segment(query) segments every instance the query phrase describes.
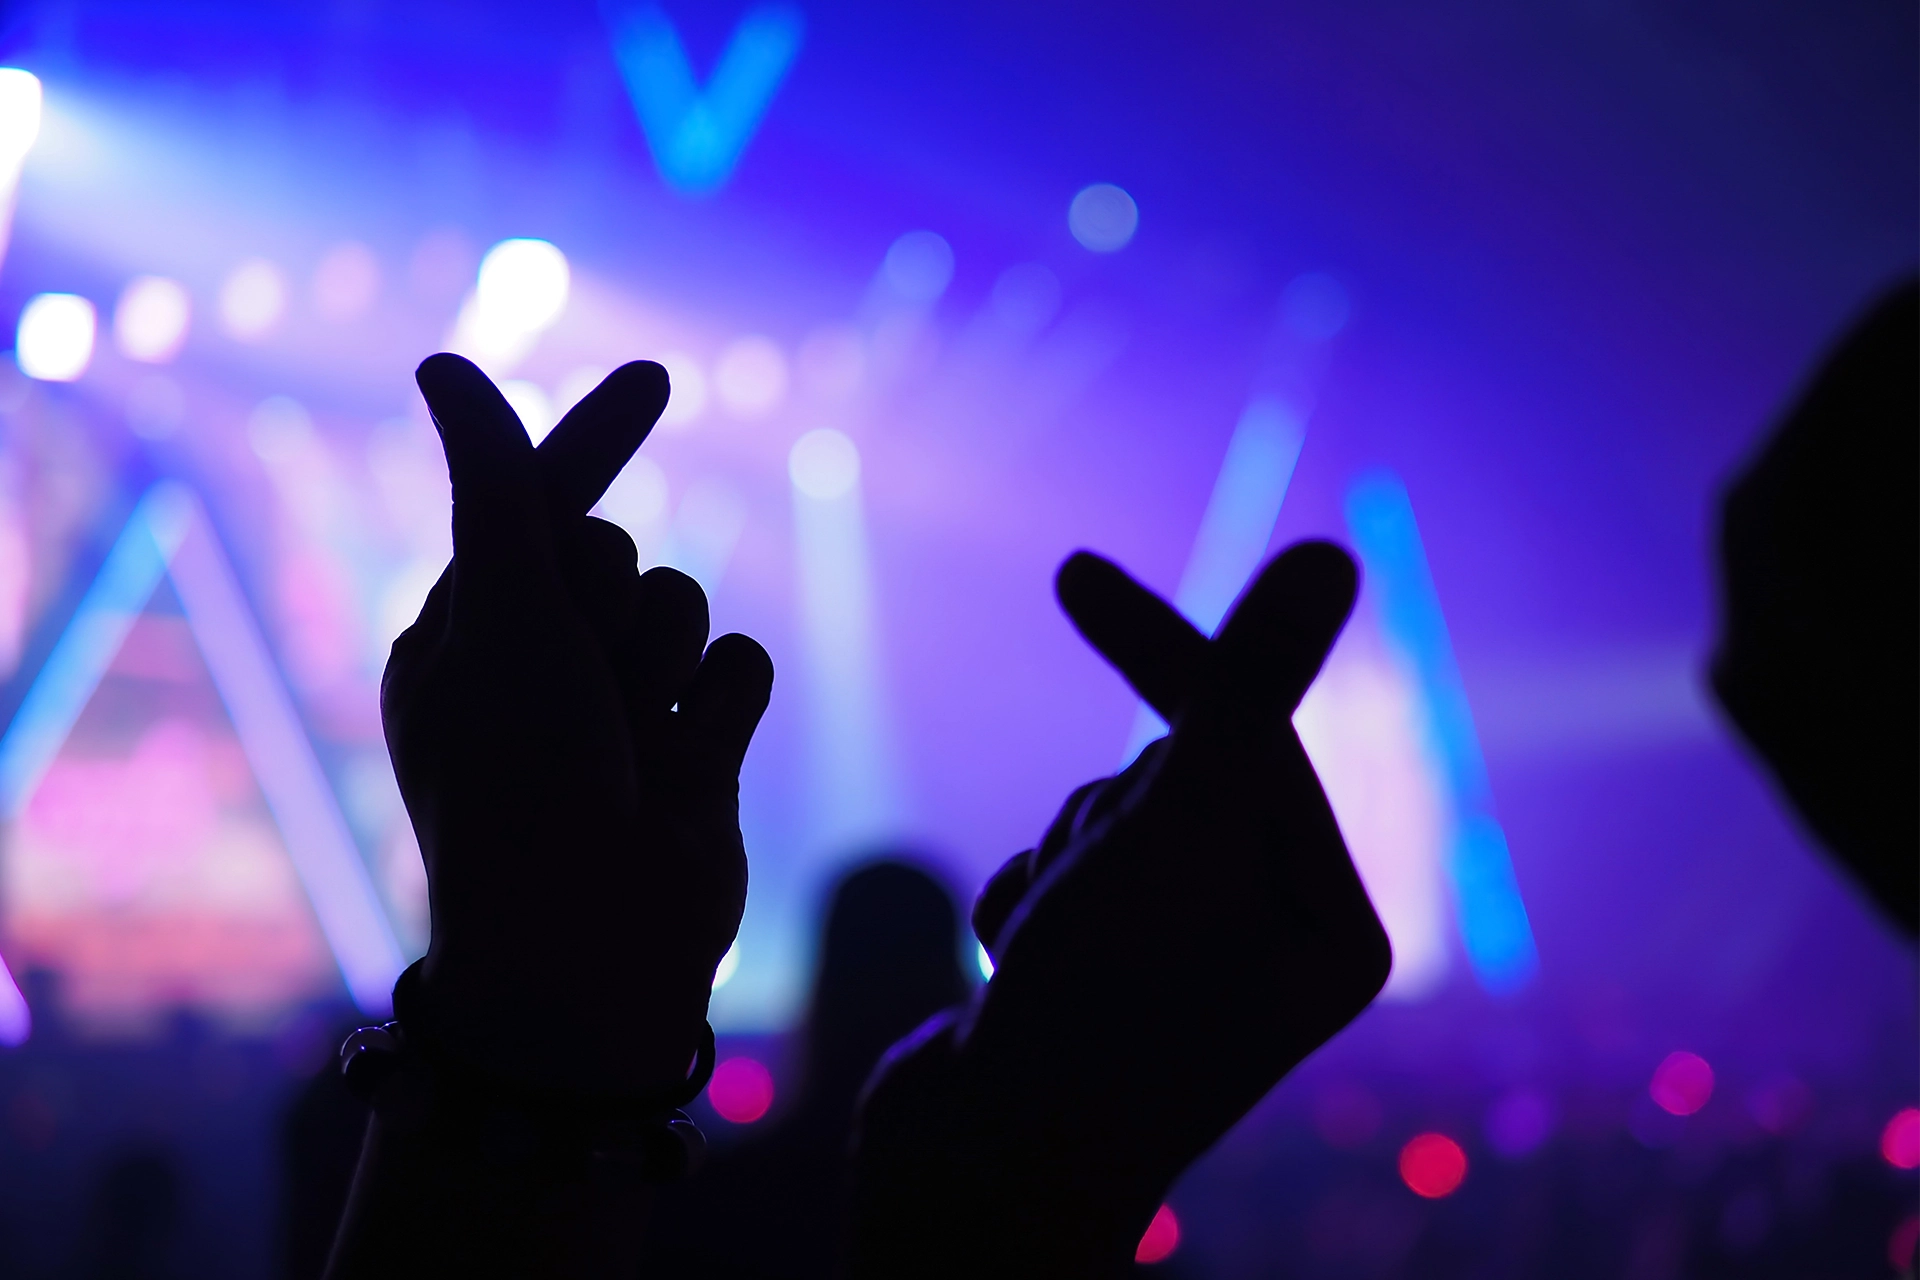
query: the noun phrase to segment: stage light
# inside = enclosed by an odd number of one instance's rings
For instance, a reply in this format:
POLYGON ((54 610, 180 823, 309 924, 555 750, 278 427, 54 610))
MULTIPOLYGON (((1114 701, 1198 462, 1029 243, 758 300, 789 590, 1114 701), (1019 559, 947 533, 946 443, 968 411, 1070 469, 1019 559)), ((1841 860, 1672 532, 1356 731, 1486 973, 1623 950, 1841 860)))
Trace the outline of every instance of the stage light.
POLYGON ((789 455, 789 476, 796 489, 811 498, 827 501, 845 496, 857 485, 860 473, 860 460, 857 448, 846 435, 830 428, 821 428, 806 433, 793 445, 789 455))
POLYGON ((975 963, 983 981, 991 980, 995 971, 995 966, 991 956, 983 944, 976 943, 975 963))
POLYGON ((932 231, 918 230, 901 235, 890 247, 883 262, 883 275, 894 292, 907 301, 924 305, 936 301, 948 287, 954 271, 954 254, 947 240, 932 231))
POLYGON ((1135 1258, 1136 1263, 1151 1265, 1165 1260, 1177 1250, 1181 1235, 1178 1220, 1171 1207, 1163 1203, 1157 1210, 1136 1247, 1135 1258))
POLYGON ((325 319, 336 322, 350 321, 365 313, 376 299, 380 285, 379 262, 369 247, 357 241, 346 241, 329 250, 316 266, 311 280, 315 309, 325 319))
POLYGON ((121 292, 114 311, 113 327, 117 346, 128 359, 155 364, 168 363, 178 354, 187 336, 191 313, 191 302, 186 289, 178 281, 156 276, 142 276, 134 279, 121 292))
POLYGON ((16 333, 16 360, 22 372, 41 381, 68 382, 78 379, 89 365, 93 351, 96 323, 93 303, 74 294, 45 293, 33 297, 21 312, 16 333))
POLYGON ((716 991, 725 986, 738 970, 739 965, 738 942, 736 941, 727 951, 717 964, 711 985, 711 989, 716 991))
POLYGON ((1072 236, 1084 247, 1095 252, 1108 253, 1118 251, 1131 241, 1138 227, 1138 208, 1132 197, 1120 187, 1106 182, 1086 186, 1074 196, 1069 206, 1068 223, 1072 236))
POLYGON ((714 370, 715 387, 722 402, 737 415, 750 418, 762 416, 776 408, 785 397, 788 378, 785 358, 778 346, 768 338, 750 335, 736 340, 721 353, 714 370))
MULTIPOLYGON (((1268 396, 1253 400, 1243 412, 1229 443, 1175 598, 1176 607, 1205 634, 1214 634, 1232 603, 1263 560, 1300 451, 1304 429, 1298 417, 1284 404, 1268 396)), ((1146 744, 1165 731, 1164 722, 1143 702, 1139 707, 1123 759, 1130 762, 1146 744)))
POLYGON ((658 6, 615 3, 606 4, 616 62, 661 175, 672 186, 687 195, 706 195, 726 183, 798 52, 803 26, 799 11, 787 5, 758 6, 743 15, 703 91, 671 20, 658 6))
MULTIPOLYGON (((161 579, 170 578, 186 621, 355 1004, 368 1013, 385 1012, 404 960, 372 881, 248 603, 197 497, 176 482, 162 482, 144 495, 27 692, 0 742, 0 817, 18 819, 161 579)), ((0 1036, 5 1035, 8 1000, 0 990, 0 1036)))
POLYGON ((802 626, 807 661, 812 812, 812 843, 837 852, 899 835, 901 794, 883 685, 867 527, 861 495, 859 454, 850 439, 825 427, 802 435, 789 453, 802 626))
POLYGON ((1668 1055, 1655 1070, 1649 1086, 1649 1096, 1661 1109, 1674 1116, 1689 1116, 1703 1108, 1712 1096, 1715 1081, 1711 1066, 1698 1055, 1685 1051, 1677 1051, 1668 1055))
POLYGON ((1039 263, 1023 263, 1008 268, 997 278, 991 293, 990 302, 994 316, 1007 328, 1023 334, 1036 332, 1050 320, 1059 309, 1062 293, 1060 282, 1051 270, 1039 263))
POLYGON ((519 238, 505 240, 492 247, 480 262, 475 298, 487 325, 518 333, 535 333, 550 327, 564 311, 570 293, 570 268, 560 249, 545 240, 519 238))
POLYGON ((1920 1109, 1909 1107, 1896 1112, 1884 1127, 1879 1148, 1887 1163, 1898 1169, 1909 1170, 1920 1168, 1920 1109))
POLYGON ((218 308, 223 327, 229 336, 244 343, 258 341, 272 332, 284 315, 288 296, 288 287, 283 271, 274 263, 261 257, 242 262, 226 278, 219 293, 218 308))
POLYGON ((1403 1148, 1399 1157, 1399 1170, 1404 1183, 1419 1196, 1429 1199, 1443 1198, 1455 1192, 1465 1179, 1468 1169, 1467 1155, 1457 1142, 1439 1133, 1423 1133, 1410 1140, 1403 1148))
POLYGON ((1527 986, 1538 970, 1538 953, 1515 877, 1504 831, 1492 813, 1492 798, 1484 758, 1406 487, 1391 473, 1377 472, 1355 481, 1345 503, 1349 530, 1364 567, 1364 581, 1385 638, 1417 682, 1425 715, 1424 739, 1444 777, 1453 815, 1448 862, 1461 938, 1478 982, 1489 992, 1506 995, 1527 986))
POLYGON ((8 180, 17 175, 21 165, 39 135, 43 111, 43 89, 40 80, 30 72, 17 68, 0 68, 0 174, 8 180))
POLYGON ((537 445, 549 434, 558 420, 553 405, 543 389, 531 381, 512 379, 501 381, 498 385, 503 397, 513 409, 532 442, 537 445))
POLYGON ((689 426, 700 418, 706 407, 708 396, 706 379, 698 362, 690 355, 681 351, 668 351, 653 358, 667 370, 670 388, 669 400, 659 420, 661 427, 673 430, 689 426))
POLYGON ((723 1119, 736 1124, 752 1123, 762 1118, 770 1108, 774 1097, 774 1087, 771 1074, 765 1066, 756 1060, 748 1057, 734 1057, 721 1062, 716 1068, 707 1088, 708 1101, 723 1119))

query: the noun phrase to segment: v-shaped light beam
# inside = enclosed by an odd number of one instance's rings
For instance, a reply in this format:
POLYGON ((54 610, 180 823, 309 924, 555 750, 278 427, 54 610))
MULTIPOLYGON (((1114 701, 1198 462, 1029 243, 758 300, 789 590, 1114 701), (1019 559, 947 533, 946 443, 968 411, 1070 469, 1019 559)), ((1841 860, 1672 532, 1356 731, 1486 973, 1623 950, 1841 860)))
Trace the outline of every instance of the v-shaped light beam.
MULTIPOLYGON (((391 989, 405 963, 398 942, 282 678, 203 508, 192 492, 178 482, 162 481, 144 495, 0 741, 0 817, 17 821, 163 576, 170 577, 188 623, 353 999, 367 1013, 382 1013, 389 1007, 391 989)), ((27 1007, 10 975, 0 965, 0 1043, 18 1044, 31 1030, 27 1007)))
POLYGON ((726 183, 791 66, 801 43, 803 23, 798 10, 779 4, 753 8, 742 17, 704 89, 699 86, 678 32, 663 10, 653 5, 631 6, 612 0, 604 6, 615 58, 662 177, 685 195, 708 195, 726 183))

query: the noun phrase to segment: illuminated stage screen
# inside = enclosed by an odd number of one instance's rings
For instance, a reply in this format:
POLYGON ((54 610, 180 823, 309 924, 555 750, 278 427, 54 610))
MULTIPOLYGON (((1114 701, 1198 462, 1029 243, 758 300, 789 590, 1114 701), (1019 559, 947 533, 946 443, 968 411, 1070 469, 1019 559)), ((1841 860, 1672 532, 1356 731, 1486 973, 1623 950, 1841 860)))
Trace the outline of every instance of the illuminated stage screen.
MULTIPOLYGON (((1434 1129, 1514 1179, 1539 1152, 1619 1134, 1655 1151, 1732 1148, 1799 1131, 1835 1159, 1874 1156, 1886 1119, 1915 1101, 1913 957, 1809 844, 1712 707, 1701 675, 1715 620, 1710 537, 1717 490, 1846 319, 1915 259, 1913 14, 1662 13, 1481 3, 1452 12, 1337 6, 607 4, 48 4, 14 9, 1 49, 0 157, 12 205, 0 300, 16 349, 0 371, 0 657, 8 676, 0 754, 0 951, 16 984, 45 969, 78 1033, 106 1042, 150 1036, 183 1007, 244 1038, 334 998, 379 1013, 395 973, 426 946, 425 880, 382 744, 376 696, 386 653, 450 555, 445 464, 410 375, 425 354, 459 350, 494 375, 536 438, 605 373, 631 358, 663 362, 674 384, 668 413, 598 510, 707 589, 716 632, 747 631, 772 652, 778 685, 742 780, 751 898, 712 1008, 723 1037, 778 1034, 803 1012, 822 896, 845 866, 891 851, 937 867, 964 903, 1002 859, 1033 843, 1074 785, 1117 768, 1162 728, 1072 631, 1051 599, 1052 570, 1079 546, 1111 555, 1211 629, 1267 554, 1307 535, 1339 539, 1363 561, 1362 604, 1297 720, 1397 951, 1388 993, 1195 1175, 1190 1274, 1252 1275, 1300 1242, 1265 1237, 1231 1189, 1323 1147, 1337 1159, 1434 1129), (1655 1074, 1695 1103, 1648 1109, 1655 1074)), ((1403 1222, 1357 1190, 1315 1219, 1313 1249, 1386 1275, 1403 1222)), ((29 1040, 32 1017, 14 985, 0 992, 0 1039, 29 1040)))

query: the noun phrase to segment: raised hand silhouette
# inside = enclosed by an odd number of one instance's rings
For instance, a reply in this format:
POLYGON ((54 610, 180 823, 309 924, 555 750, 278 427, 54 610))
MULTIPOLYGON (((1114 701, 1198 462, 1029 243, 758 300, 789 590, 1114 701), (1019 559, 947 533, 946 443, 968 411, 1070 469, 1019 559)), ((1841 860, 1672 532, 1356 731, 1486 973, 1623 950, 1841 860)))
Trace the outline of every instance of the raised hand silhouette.
POLYGON ((1296 544, 1264 568, 1212 640, 1110 562, 1082 552, 1061 567, 1056 593, 1077 628, 1173 726, 1123 773, 1076 790, 1037 847, 1014 858, 992 878, 973 911, 976 933, 996 959, 996 974, 970 1005, 931 1022, 888 1055, 864 1098, 857 1147, 850 1262, 854 1276, 1109 1275, 1121 1270, 1171 1182, 1298 1062, 1356 1017, 1386 981, 1391 952, 1290 718, 1349 614, 1358 582, 1352 559, 1329 543, 1296 544))
POLYGON ((635 361, 613 372, 535 448, 510 406, 478 367, 447 353, 426 359, 415 375, 445 447, 452 487, 454 556, 414 624, 395 643, 382 688, 383 723, 401 791, 420 841, 431 891, 432 933, 421 982, 444 1047, 496 1073, 542 1085, 620 1093, 681 1079, 702 1038, 712 974, 738 930, 748 878, 737 811, 738 768, 771 692, 772 664, 756 641, 730 634, 707 646, 708 604, 697 582, 667 567, 638 573, 634 544, 619 527, 586 515, 658 419, 669 393, 661 366, 635 361), (538 1014, 542 1035, 510 1034, 511 1017, 538 1014))
POLYGON ((1844 334, 1723 497, 1719 534, 1721 624, 1710 676, 1721 707, 1758 755, 1807 828, 1910 940, 1920 935, 1920 628, 1920 508, 1913 479, 1920 466, 1920 282, 1908 279, 1882 297, 1844 334))
POLYGON ((510 406, 477 367, 445 353, 423 362, 416 376, 444 445, 452 484, 454 557, 413 626, 396 641, 381 693, 388 744, 428 870, 434 928, 421 982, 446 1046, 500 1073, 572 1088, 623 1092, 680 1078, 700 1041, 713 970, 735 936, 744 903, 747 869, 737 821, 737 769, 771 691, 771 663, 755 641, 732 634, 707 647, 708 607, 699 584, 670 568, 639 573, 633 543, 620 528, 586 514, 657 420, 669 393, 664 369, 639 361, 615 370, 535 448, 510 406), (536 1011, 550 1034, 503 1036, 503 1017, 536 1011))

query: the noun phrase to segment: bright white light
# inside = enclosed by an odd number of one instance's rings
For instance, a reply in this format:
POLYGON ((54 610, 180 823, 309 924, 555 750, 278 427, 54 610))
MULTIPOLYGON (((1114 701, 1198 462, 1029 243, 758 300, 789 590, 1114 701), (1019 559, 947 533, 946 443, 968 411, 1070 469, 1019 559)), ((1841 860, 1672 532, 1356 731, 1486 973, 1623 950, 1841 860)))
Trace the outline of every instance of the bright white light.
POLYGON ((369 247, 357 241, 346 241, 332 248, 315 267, 312 282, 315 308, 323 318, 336 322, 350 321, 365 313, 375 300, 380 286, 380 271, 378 261, 369 247))
POLYGON ((1068 214, 1069 229, 1076 240, 1090 250, 1097 252, 1114 252, 1125 246, 1134 236, 1138 223, 1138 209, 1132 197, 1123 189, 1112 184, 1100 183, 1085 187, 1073 197, 1068 214))
POLYGON ((703 413, 708 399, 707 381, 699 365, 691 355, 680 351, 670 351, 654 357, 668 372, 670 387, 669 401, 659 420, 661 426, 670 429, 682 428, 695 422, 703 413))
POLYGON ((737 942, 723 955, 716 968, 712 983, 712 989, 717 990, 725 985, 736 973, 739 965, 737 942))
POLYGON ((478 274, 476 298, 484 321, 519 333, 535 333, 550 327, 564 311, 569 295, 571 270, 563 253, 550 242, 537 239, 508 239, 497 244, 483 257, 478 274))
POLYGON ((991 957, 983 944, 976 943, 976 964, 983 980, 990 980, 994 975, 995 967, 991 957))
POLYGON ((715 365, 714 379, 720 399, 737 414, 744 417, 757 417, 770 412, 784 399, 787 385, 786 361, 779 347, 768 338, 748 335, 737 340, 724 350, 715 365))
POLYGON ((0 169, 11 175, 16 172, 39 134, 42 116, 43 96, 41 82, 32 73, 16 68, 0 68, 0 169))
POLYGON ((121 293, 114 312, 114 333, 119 350, 131 360, 156 364, 169 362, 177 355, 187 335, 191 312, 190 298, 185 288, 178 281, 156 276, 140 276, 130 282, 121 293))
POLYGON ((920 230, 906 233, 897 239, 886 253, 883 269, 888 283, 903 298, 916 303, 931 303, 942 295, 950 282, 954 271, 954 253, 946 240, 932 231, 920 230))
POLYGON ((552 404, 544 390, 532 382, 518 379, 502 381, 499 385, 500 392, 514 410, 533 443, 537 445, 549 434, 557 421, 552 404))
POLYGON ((845 434, 830 428, 822 428, 808 432, 795 442, 789 454, 789 474, 794 487, 809 497, 822 500, 836 499, 849 493, 859 481, 860 461, 857 448, 845 434))
POLYGON ((232 337, 245 343, 260 340, 272 331, 284 315, 288 297, 288 286, 284 273, 275 263, 256 257, 243 262, 230 273, 221 287, 218 305, 223 328, 232 337))
POLYGON ((44 293, 31 299, 21 313, 16 334, 16 359, 20 369, 30 377, 45 381, 69 382, 81 377, 90 362, 95 338, 96 320, 94 305, 80 296, 62 293, 44 293))

